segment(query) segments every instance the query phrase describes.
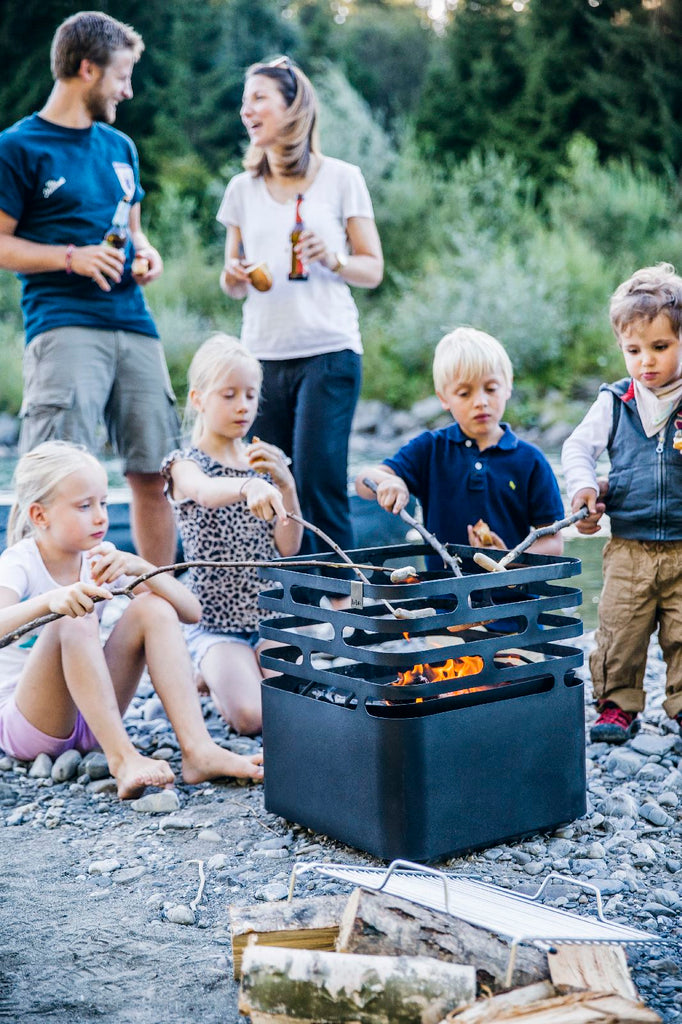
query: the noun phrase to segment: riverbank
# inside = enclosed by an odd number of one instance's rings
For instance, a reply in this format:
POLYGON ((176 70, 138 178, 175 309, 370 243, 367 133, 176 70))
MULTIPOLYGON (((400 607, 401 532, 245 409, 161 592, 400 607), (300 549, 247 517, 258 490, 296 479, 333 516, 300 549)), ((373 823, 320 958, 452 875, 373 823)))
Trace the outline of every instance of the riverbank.
MULTIPOLYGON (((48 764, 30 766, 0 758, 0 1018, 19 1024, 84 1024, 104 1020, 112 1024, 183 1024, 199 1018, 204 1024, 237 1024, 236 987, 232 977, 228 906, 285 899, 291 869, 296 862, 322 859, 345 863, 378 864, 373 858, 265 812, 261 786, 231 782, 187 786, 179 781, 164 813, 155 814, 117 800, 100 757, 62 782, 53 781, 48 764), (200 892, 200 863, 207 882, 200 892)), ((532 893, 551 870, 599 886, 608 918, 639 926, 660 940, 654 945, 630 949, 627 956, 641 997, 670 1024, 682 1017, 682 739, 661 710, 665 672, 657 644, 651 644, 647 672, 648 701, 640 734, 620 749, 587 743, 588 811, 585 817, 553 832, 443 861, 438 866, 475 878, 532 893)), ((151 755, 167 756, 179 774, 177 744, 149 682, 143 682, 125 720, 137 746, 151 755)), ((583 913, 594 913, 593 899, 563 882, 549 889, 549 903, 583 913)), ((259 741, 228 735, 206 697, 203 708, 209 729, 220 743, 242 753, 258 749, 259 741)), ((349 892, 345 886, 308 875, 299 884, 299 895, 349 892)), ((585 697, 588 722, 595 718, 588 679, 585 697)), ((590 651, 592 635, 574 642, 590 651)))

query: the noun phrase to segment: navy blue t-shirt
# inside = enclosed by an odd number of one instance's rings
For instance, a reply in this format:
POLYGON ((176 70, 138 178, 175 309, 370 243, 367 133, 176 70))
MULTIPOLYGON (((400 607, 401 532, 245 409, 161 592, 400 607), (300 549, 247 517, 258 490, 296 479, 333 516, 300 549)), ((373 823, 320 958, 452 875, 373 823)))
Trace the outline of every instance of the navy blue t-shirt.
POLYGON ((481 518, 511 549, 527 536, 531 528, 549 524, 563 517, 564 511, 558 483, 547 460, 540 450, 517 437, 505 423, 501 424, 504 432, 497 445, 480 452, 475 441, 466 436, 456 422, 448 427, 423 433, 402 447, 395 456, 384 460, 384 464, 404 480, 409 490, 422 504, 425 527, 444 543, 468 544, 467 524, 473 525, 481 518))
MULTIPOLYGON (((113 218, 118 202, 127 196, 133 205, 145 195, 139 183, 139 168, 136 147, 124 133, 98 121, 83 130, 56 125, 33 113, 0 134, 0 209, 17 221, 16 236, 38 243, 81 246, 100 243, 113 218)), ((88 326, 97 328, 129 330, 157 338, 158 334, 141 289, 131 275, 133 248, 129 242, 123 279, 108 292, 102 291, 91 279, 61 271, 17 275, 22 283, 22 306, 27 342, 44 331, 63 326, 88 326)))

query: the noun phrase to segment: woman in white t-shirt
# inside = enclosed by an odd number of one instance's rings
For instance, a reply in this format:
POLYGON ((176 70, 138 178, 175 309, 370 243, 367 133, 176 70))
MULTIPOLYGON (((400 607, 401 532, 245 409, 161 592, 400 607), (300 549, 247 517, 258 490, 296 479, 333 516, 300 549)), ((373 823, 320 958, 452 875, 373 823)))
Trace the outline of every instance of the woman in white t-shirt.
MULTIPOLYGON (((216 218, 227 228, 225 267, 221 276, 221 289, 232 298, 245 299, 241 340, 263 364, 264 374, 261 405, 253 433, 280 447, 291 457, 303 516, 327 532, 343 548, 353 547, 347 491, 347 452, 351 423, 360 388, 362 351, 357 310, 348 285, 374 289, 383 279, 383 258, 368 191, 359 167, 322 155, 317 140, 317 104, 311 82, 286 56, 272 62, 255 64, 247 71, 240 117, 251 139, 244 163, 247 170, 230 180, 216 218), (290 280, 291 238, 298 194, 302 196, 301 211, 305 226, 295 250, 308 275, 306 280, 290 280), (262 292, 251 286, 246 267, 266 262, 273 281, 270 290, 262 292)), ((307 537, 308 550, 314 550, 315 538, 307 537)))

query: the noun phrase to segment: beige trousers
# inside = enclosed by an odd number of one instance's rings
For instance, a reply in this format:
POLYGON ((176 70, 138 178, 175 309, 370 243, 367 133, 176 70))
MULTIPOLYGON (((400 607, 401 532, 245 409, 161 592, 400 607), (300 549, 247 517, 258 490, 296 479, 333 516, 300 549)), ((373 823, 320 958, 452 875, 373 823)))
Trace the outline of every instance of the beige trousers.
POLYGON ((605 546, 603 557, 603 589, 599 606, 599 623, 596 635, 596 647, 589 659, 595 697, 599 702, 610 700, 626 711, 635 712, 643 710, 645 703, 644 680, 649 639, 658 625, 659 640, 667 670, 665 711, 672 718, 682 710, 682 541, 651 542, 613 538, 605 546))

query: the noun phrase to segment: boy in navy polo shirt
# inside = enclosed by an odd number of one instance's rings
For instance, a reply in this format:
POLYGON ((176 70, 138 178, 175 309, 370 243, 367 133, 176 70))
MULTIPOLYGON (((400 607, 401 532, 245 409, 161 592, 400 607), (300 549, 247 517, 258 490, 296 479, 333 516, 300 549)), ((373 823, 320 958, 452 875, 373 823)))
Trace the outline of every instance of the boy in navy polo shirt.
MULTIPOLYGON (((473 528, 480 518, 490 526, 493 547, 500 549, 512 548, 528 534, 531 528, 545 526, 563 517, 564 511, 557 481, 544 455, 534 446, 519 439, 501 419, 512 390, 513 369, 509 358, 501 344, 487 333, 461 326, 441 339, 434 354, 433 373, 436 393, 444 408, 452 414, 455 424, 423 433, 404 445, 397 453, 379 466, 363 468, 356 480, 357 494, 371 501, 375 494, 361 482, 365 476, 377 483, 377 500, 382 507, 396 514, 407 505, 411 492, 422 504, 425 525, 441 542, 482 546, 482 540, 473 528)), ((563 538, 559 534, 538 539, 528 551, 556 556, 563 551, 563 538)))

